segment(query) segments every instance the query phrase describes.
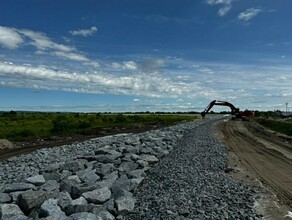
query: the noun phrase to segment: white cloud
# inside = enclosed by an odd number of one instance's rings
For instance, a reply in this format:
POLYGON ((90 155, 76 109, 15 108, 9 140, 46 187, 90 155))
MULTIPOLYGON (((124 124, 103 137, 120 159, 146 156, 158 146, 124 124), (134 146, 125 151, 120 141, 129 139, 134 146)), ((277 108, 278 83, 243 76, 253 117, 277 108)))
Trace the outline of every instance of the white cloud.
POLYGON ((248 21, 255 17, 256 16, 261 12, 263 11, 260 9, 252 8, 250 8, 242 12, 238 15, 238 18, 239 20, 248 21))
POLYGON ((66 53, 62 51, 54 51, 56 52, 52 52, 52 54, 57 56, 65 58, 70 60, 83 62, 85 61, 89 61, 88 58, 87 59, 84 55, 76 53, 70 52, 66 52, 66 53))
POLYGON ((223 16, 229 12, 231 8, 231 6, 232 5, 228 4, 218 10, 218 14, 219 16, 223 16))
POLYGON ((125 61, 121 63, 116 62, 112 62, 110 66, 114 69, 125 70, 137 70, 138 68, 138 64, 136 62, 132 61, 125 61))
POLYGON ((19 47, 23 42, 23 40, 20 34, 13 28, 9 28, 0 26, 0 45, 1 45, 9 49, 15 49, 19 47))
POLYGON ((127 62, 123 62, 123 69, 128 70, 136 70, 138 67, 136 62, 132 61, 125 61, 127 62))
POLYGON ((188 84, 169 78, 163 77, 159 75, 154 75, 148 78, 148 75, 139 74, 128 76, 120 75, 115 75, 96 71, 83 73, 79 72, 75 72, 59 71, 48 68, 42 67, 25 66, 21 65, 13 64, 0 63, 0 75, 3 82, 7 85, 14 87, 19 87, 34 88, 52 90, 62 90, 83 93, 103 93, 141 96, 156 97, 171 97, 176 98, 181 95, 189 94, 191 96, 193 95, 195 90, 200 88, 195 84, 191 82, 187 83, 188 84), (15 84, 11 84, 12 81, 15 84))
POLYGON ((97 27, 93 26, 89 29, 82 29, 71 31, 68 32, 74 36, 80 35, 81 36, 88 37, 86 36, 91 36, 97 31, 97 27))
MULTIPOLYGON (((1 45, 9 49, 16 49, 20 47, 20 46, 24 46, 28 44, 34 46, 36 49, 35 54, 40 55, 51 55, 59 57, 65 59, 73 61, 80 62, 85 65, 89 65, 95 67, 100 67, 99 63, 91 60, 81 53, 77 51, 75 47, 62 44, 55 42, 51 39, 44 33, 30 30, 26 29, 20 29, 5 27, 0 26, 0 45, 1 45)), ((92 31, 93 31, 97 28, 91 27, 92 31)), ((128 66, 132 63, 129 63, 128 66)))
POLYGON ((70 52, 75 50, 75 48, 61 44, 56 43, 51 40, 51 39, 47 37, 45 33, 28 30, 24 29, 25 30, 16 30, 20 33, 24 35, 30 39, 31 40, 30 44, 34 46, 39 50, 49 50, 49 49, 61 51, 66 52, 70 52))
POLYGON ((112 64, 111 62, 111 67, 115 69, 121 69, 122 67, 122 65, 120 63, 114 62, 112 64))
POLYGON ((232 6, 231 4, 233 0, 206 0, 206 3, 210 5, 219 5, 223 6, 217 11, 219 12, 217 12, 219 16, 223 16, 225 15, 231 10, 232 6))

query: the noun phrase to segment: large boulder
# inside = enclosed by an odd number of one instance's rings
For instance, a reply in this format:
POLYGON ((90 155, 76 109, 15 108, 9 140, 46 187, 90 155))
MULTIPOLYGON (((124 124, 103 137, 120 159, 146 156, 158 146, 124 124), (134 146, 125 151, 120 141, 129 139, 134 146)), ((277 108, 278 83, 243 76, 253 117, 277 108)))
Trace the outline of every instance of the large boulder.
POLYGON ((122 196, 120 197, 115 200, 115 205, 116 203, 117 210, 119 214, 123 214, 131 212, 134 210, 136 200, 131 196, 122 196))
POLYGON ((39 186, 45 183, 45 180, 43 175, 36 175, 25 179, 26 181, 27 182, 33 184, 37 186, 39 186))
POLYGON ((36 189, 35 185, 28 183, 13 183, 11 184, 10 184, 6 186, 5 187, 3 191, 5 193, 9 193, 18 191, 35 190, 36 190, 36 189))
POLYGON ((0 219, 4 219, 3 220, 10 218, 14 216, 24 216, 24 214, 17 205, 13 204, 0 204, 0 219))
POLYGON ((11 202, 12 198, 11 197, 8 193, 0 193, 0 203, 7 203, 11 202))
POLYGON ((58 202, 57 199, 48 199, 41 205, 40 210, 39 216, 42 217, 51 217, 53 219, 61 219, 66 217, 65 213, 64 213, 58 205, 57 202, 58 202))
POLYGON ((83 193, 82 195, 87 201, 91 203, 100 204, 104 203, 108 200, 109 200, 111 196, 111 192, 109 188, 108 187, 104 187, 104 188, 97 189, 89 192, 83 193))
POLYGON ((48 192, 44 191, 26 191, 22 193, 18 196, 17 204, 22 210, 25 214, 29 214, 33 209, 38 208, 41 206, 44 201, 50 198, 56 197, 58 192, 56 191, 52 191, 48 192))

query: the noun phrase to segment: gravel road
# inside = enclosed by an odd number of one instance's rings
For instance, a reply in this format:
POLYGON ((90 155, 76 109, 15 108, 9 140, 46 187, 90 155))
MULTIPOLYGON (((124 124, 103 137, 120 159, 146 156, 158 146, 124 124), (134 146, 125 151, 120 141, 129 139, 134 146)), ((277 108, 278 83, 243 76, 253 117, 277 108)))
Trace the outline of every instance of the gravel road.
POLYGON ((30 154, 14 157, 0 162, 0 219, 58 219, 62 220, 91 219, 95 220, 134 219, 258 219, 262 217, 255 212, 254 206, 256 194, 255 190, 234 180, 226 173, 230 172, 227 162, 227 148, 213 136, 214 125, 223 119, 216 117, 215 118, 185 123, 170 127, 137 134, 125 134, 94 139, 79 143, 52 148, 38 150, 30 154))
POLYGON ((135 195, 137 202, 134 212, 124 217, 124 219, 259 219, 261 216, 256 214, 253 209, 255 193, 252 188, 235 181, 224 173, 228 172, 227 157, 227 148, 220 143, 214 138, 212 130, 214 125, 218 120, 208 120, 184 134, 177 146, 169 156, 162 159, 157 165, 149 174, 135 195))

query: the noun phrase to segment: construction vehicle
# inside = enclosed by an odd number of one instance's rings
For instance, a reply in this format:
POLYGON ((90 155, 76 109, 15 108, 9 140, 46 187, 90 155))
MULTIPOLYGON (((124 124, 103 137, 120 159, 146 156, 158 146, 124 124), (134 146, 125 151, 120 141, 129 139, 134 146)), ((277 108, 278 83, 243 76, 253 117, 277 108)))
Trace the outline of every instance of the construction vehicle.
POLYGON ((206 108, 202 113, 201 111, 201 117, 204 118, 205 118, 205 116, 211 109, 214 105, 225 106, 229 107, 231 109, 231 113, 233 118, 239 118, 239 119, 243 117, 243 116, 247 117, 251 117, 254 116, 255 113, 252 111, 247 110, 243 111, 240 111, 240 109, 235 107, 234 105, 230 103, 225 101, 213 100, 206 108))

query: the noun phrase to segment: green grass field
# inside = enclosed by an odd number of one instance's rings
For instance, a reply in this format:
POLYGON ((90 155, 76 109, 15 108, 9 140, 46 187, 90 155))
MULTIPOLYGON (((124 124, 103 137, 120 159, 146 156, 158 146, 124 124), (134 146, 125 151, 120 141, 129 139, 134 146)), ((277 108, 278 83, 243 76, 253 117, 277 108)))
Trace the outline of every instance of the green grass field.
POLYGON ((270 119, 258 118, 256 118, 256 121, 260 124, 269 129, 280 133, 292 136, 292 125, 291 121, 287 120, 288 121, 282 121, 270 119))
POLYGON ((84 129, 105 127, 139 125, 146 125, 158 123, 162 124, 169 125, 184 121, 190 121, 195 119, 195 116, 170 114, 121 114, 81 113, 24 113, 9 112, 5 113, 0 113, 0 139, 7 139, 13 141, 20 141, 37 138, 49 138, 56 135, 75 133, 81 133, 84 129))

